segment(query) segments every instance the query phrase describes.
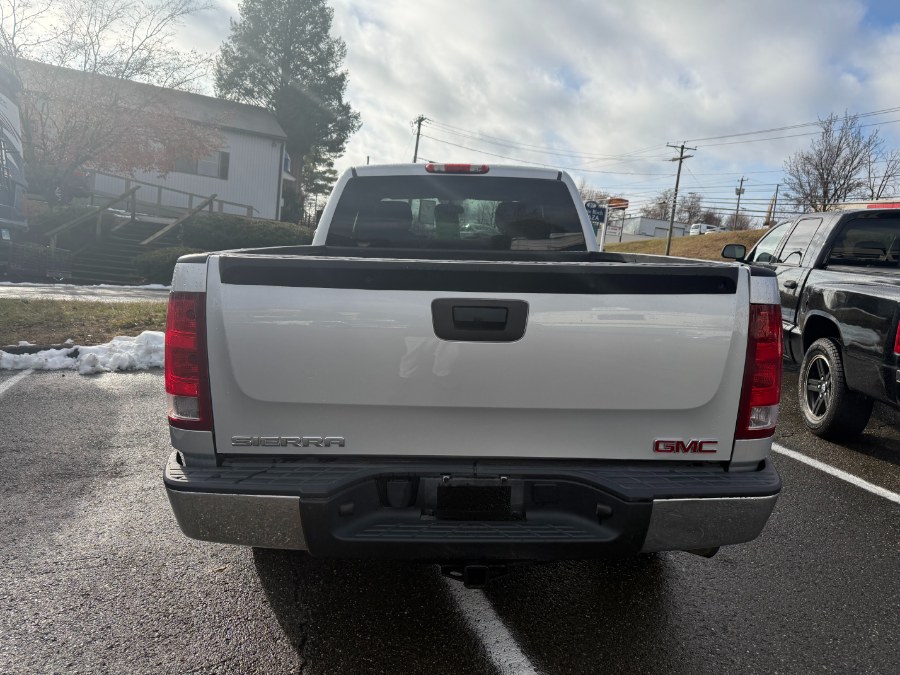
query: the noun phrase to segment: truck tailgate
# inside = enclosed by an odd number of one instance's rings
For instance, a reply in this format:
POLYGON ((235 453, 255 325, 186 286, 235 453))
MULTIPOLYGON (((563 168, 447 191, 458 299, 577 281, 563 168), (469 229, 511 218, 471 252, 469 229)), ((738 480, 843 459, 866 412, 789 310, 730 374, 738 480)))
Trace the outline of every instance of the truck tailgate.
POLYGON ((208 268, 207 328, 216 448, 218 453, 500 457, 679 460, 720 461, 730 459, 746 355, 750 273, 738 266, 691 264, 576 263, 568 264, 360 259, 314 257, 212 256, 208 268), (517 306, 525 311, 522 335, 507 335, 484 323, 513 321, 517 306), (658 440, 676 441, 677 453, 654 452, 658 440), (436 334, 448 315, 455 334, 444 340, 436 334), (489 337, 476 339, 466 329, 483 331, 489 337))

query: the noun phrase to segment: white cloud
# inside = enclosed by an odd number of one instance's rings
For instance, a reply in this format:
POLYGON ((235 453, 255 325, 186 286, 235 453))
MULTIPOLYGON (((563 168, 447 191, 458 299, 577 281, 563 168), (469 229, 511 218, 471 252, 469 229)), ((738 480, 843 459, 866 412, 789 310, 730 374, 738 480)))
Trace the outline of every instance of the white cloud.
MULTIPOLYGON (((900 52, 900 10, 887 3, 865 3, 858 0, 761 0, 751 3, 686 0, 565 0, 331 0, 335 10, 334 33, 347 41, 348 98, 362 116, 363 128, 351 139, 339 169, 354 164, 410 161, 413 149, 412 120, 419 114, 460 129, 577 154, 582 158, 537 153, 456 135, 453 130, 426 124, 419 157, 448 161, 509 162, 486 153, 563 166, 661 176, 582 173, 595 186, 616 189, 635 198, 672 186, 675 165, 662 161, 673 154, 665 143, 788 125, 843 111, 860 112, 900 106, 900 81, 894 73, 900 52), (622 161, 598 158, 645 150, 622 161), (438 142, 434 137, 476 149, 468 150, 438 142)), ((721 145, 705 140, 685 167, 684 187, 732 197, 740 172, 748 172, 748 193, 770 194, 785 156, 809 142, 809 136, 765 142, 721 145)), ((190 21, 181 34, 180 47, 214 51, 228 35, 228 17, 237 18, 237 0, 215 0, 214 9, 190 21)), ((900 124, 883 126, 882 133, 894 145, 900 135, 900 124)), ((871 121, 900 119, 899 113, 871 121)), ((771 134, 790 135, 806 129, 771 134)))
MULTIPOLYGON (((900 105, 900 86, 892 73, 900 41, 898 29, 866 23, 866 9, 861 3, 844 0, 763 1, 751 3, 670 2, 666 0, 625 3, 578 1, 552 3, 539 0, 419 0, 380 0, 376 2, 336 1, 335 32, 348 42, 349 99, 362 114, 364 127, 350 142, 343 166, 354 163, 410 161, 412 153, 411 119, 421 113, 441 123, 526 144, 555 147, 583 155, 617 155, 654 145, 649 162, 595 161, 538 154, 478 141, 426 126, 425 135, 497 154, 554 164, 643 173, 674 173, 674 165, 660 161, 671 154, 665 142, 782 126, 816 119, 831 112, 864 111, 900 105)), ((708 173, 779 169, 785 156, 810 140, 804 137, 779 141, 700 147, 684 176, 686 189, 714 185, 725 195, 739 176, 701 176, 708 173)), ((641 194, 672 185, 669 177, 587 174, 591 183, 641 194)), ((450 161, 505 161, 424 138, 420 146, 420 157, 450 161)), ((768 192, 779 175, 772 172, 750 181, 747 188, 768 192)))

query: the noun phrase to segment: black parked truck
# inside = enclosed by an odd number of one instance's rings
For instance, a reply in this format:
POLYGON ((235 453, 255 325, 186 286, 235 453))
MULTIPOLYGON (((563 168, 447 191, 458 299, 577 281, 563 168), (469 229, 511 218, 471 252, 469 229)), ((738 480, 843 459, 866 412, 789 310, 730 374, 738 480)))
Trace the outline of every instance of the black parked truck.
POLYGON ((785 358, 801 364, 798 391, 799 406, 807 427, 815 434, 828 439, 844 439, 861 434, 869 419, 874 400, 900 410, 900 207, 900 203, 873 203, 867 207, 820 213, 809 213, 776 225, 746 254, 745 246, 728 245, 722 255, 776 271, 782 307, 785 358))

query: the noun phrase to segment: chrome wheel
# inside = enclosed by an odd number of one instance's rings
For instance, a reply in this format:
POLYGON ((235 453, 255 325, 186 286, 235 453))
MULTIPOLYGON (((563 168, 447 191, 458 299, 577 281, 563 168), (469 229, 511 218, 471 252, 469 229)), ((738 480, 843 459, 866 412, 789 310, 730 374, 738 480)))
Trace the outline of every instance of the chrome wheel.
POLYGON ((805 402, 808 413, 814 420, 820 420, 827 414, 832 404, 833 392, 832 372, 830 363, 824 355, 818 354, 812 359, 806 371, 806 393, 805 402))
POLYGON ((811 344, 805 354, 797 381, 798 404, 806 427, 816 435, 831 440, 842 440, 858 436, 865 428, 872 411, 873 399, 848 389, 840 343, 835 338, 820 338, 811 344))

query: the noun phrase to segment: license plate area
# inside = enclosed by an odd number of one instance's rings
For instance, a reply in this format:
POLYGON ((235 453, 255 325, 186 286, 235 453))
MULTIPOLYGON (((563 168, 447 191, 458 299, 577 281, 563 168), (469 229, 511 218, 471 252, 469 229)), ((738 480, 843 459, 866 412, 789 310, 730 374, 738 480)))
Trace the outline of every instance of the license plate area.
POLYGON ((510 484, 471 485, 438 485, 435 516, 438 520, 497 521, 522 520, 523 516, 521 509, 513 509, 513 490, 510 484))

